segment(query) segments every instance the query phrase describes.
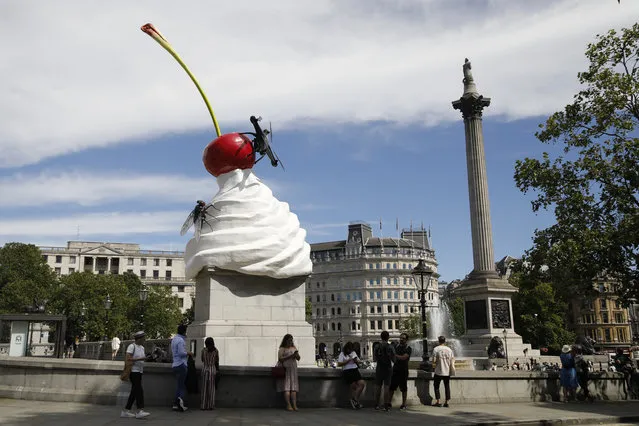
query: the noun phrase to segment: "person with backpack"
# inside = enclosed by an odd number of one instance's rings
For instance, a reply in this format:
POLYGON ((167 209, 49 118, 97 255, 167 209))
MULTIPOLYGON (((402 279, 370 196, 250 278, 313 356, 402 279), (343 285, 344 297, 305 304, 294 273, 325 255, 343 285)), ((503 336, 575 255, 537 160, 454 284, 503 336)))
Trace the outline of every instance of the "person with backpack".
POLYGON ((589 376, 589 367, 587 362, 584 358, 582 345, 577 344, 573 346, 573 354, 575 362, 575 366, 577 381, 582 390, 584 397, 584 399, 592 403, 594 399, 590 393, 588 388, 589 376))
POLYGON ((381 341, 378 345, 375 351, 376 368, 375 377, 375 405, 376 403, 375 410, 380 410, 389 411, 391 407, 390 400, 390 387, 395 359, 395 351, 392 345, 388 343, 389 335, 388 331, 385 330, 380 333, 381 341), (384 402, 383 406, 378 405, 381 395, 382 385, 384 390, 384 402))

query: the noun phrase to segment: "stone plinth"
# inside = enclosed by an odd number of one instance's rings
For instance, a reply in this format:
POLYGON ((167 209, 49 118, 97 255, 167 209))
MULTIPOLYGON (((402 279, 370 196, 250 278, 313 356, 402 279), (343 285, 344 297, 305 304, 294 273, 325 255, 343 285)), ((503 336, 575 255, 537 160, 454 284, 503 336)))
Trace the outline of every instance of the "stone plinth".
POLYGON ((277 351, 284 335, 290 333, 293 337, 301 357, 298 366, 315 366, 315 343, 312 327, 305 319, 305 277, 298 277, 283 279, 247 275, 234 272, 210 268, 201 272, 196 280, 195 321, 189 326, 187 340, 198 353, 203 346, 205 337, 213 337, 220 352, 220 364, 242 366, 274 366, 277 360, 277 351))
POLYGON ((472 345, 465 346, 465 355, 473 357, 487 356, 486 348, 490 343, 492 337, 497 336, 506 341, 504 344, 510 363, 517 358, 523 358, 523 350, 527 348, 531 350, 530 346, 523 343, 521 336, 515 333, 514 328, 512 309, 512 295, 518 290, 506 280, 490 273, 483 277, 481 273, 471 273, 469 278, 460 285, 455 291, 455 296, 461 297, 464 301, 464 313, 466 333, 459 339, 465 342, 471 341, 472 345))

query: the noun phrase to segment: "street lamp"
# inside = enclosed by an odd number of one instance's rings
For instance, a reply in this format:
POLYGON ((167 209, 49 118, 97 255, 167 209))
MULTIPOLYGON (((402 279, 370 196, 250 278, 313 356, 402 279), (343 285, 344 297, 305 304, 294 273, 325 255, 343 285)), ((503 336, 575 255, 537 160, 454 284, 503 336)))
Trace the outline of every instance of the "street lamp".
POLYGON ((145 303, 148 297, 148 293, 149 293, 147 288, 144 284, 139 291, 139 299, 141 303, 141 329, 144 329, 144 319, 145 307, 145 303))
POLYGON ((106 341, 108 338, 107 334, 106 336, 106 331, 108 327, 109 317, 109 312, 112 306, 112 301, 109 294, 107 294, 104 304, 106 320, 105 327, 105 336, 104 340, 106 341))
POLYGON ((509 369, 508 351, 507 346, 507 330, 505 329, 503 330, 504 340, 505 350, 506 364, 509 369))
POLYGON ((421 328, 422 336, 422 361, 420 365, 420 369, 429 372, 432 370, 432 366, 428 359, 428 350, 427 335, 428 333, 426 319, 426 294, 431 277, 433 273, 432 269, 426 266, 423 259, 419 259, 418 263, 412 272, 415 281, 417 282, 417 278, 419 277, 421 285, 421 289, 417 291, 420 298, 422 329, 421 328), (426 289, 424 287, 424 278, 425 274, 428 278, 428 283, 426 289))
POLYGON ((85 332, 84 327, 85 329, 85 323, 86 319, 85 318, 87 310, 86 306, 84 302, 83 301, 80 310, 80 325, 82 337, 84 338, 85 332))

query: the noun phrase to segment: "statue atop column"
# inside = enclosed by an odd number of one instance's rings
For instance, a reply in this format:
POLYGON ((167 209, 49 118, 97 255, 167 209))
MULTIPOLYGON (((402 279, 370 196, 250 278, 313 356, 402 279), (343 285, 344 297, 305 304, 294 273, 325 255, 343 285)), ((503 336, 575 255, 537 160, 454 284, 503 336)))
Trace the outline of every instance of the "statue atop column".
POLYGON ((466 84, 474 82, 474 80, 471 72, 472 66, 471 68, 471 63, 468 58, 465 58, 465 61, 463 65, 463 72, 464 76, 463 83, 466 84))

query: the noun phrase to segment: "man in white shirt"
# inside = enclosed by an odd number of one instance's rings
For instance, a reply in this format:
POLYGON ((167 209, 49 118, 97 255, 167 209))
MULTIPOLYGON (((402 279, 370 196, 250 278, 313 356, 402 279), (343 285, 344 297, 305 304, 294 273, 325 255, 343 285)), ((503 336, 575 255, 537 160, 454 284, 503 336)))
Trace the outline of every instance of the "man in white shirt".
POLYGON ((112 350, 112 360, 116 360, 115 359, 120 348, 121 342, 121 340, 116 336, 114 336, 111 342, 112 350))
POLYGON ((440 384, 443 380, 445 391, 445 402, 443 407, 448 407, 450 398, 450 386, 449 381, 451 374, 455 374, 454 357, 452 350, 445 345, 445 336, 438 336, 439 345, 433 351, 433 357, 435 361, 434 382, 434 388, 436 401, 434 406, 441 407, 440 398, 440 384))

